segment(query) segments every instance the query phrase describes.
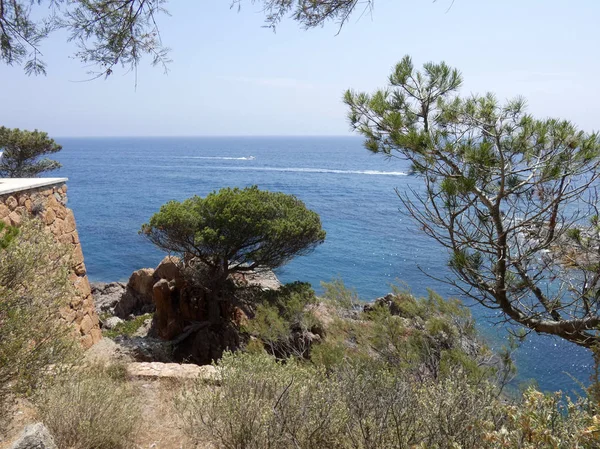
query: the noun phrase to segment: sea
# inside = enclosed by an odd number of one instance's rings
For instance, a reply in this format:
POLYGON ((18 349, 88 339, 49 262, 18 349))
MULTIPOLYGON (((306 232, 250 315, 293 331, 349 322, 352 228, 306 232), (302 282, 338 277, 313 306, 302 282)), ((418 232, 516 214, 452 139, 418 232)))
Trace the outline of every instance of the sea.
MULTIPOLYGON (((309 281, 317 292, 322 292, 321 283, 340 279, 366 302, 390 292, 392 284, 408 287, 416 295, 426 295, 429 288, 446 297, 461 297, 440 279, 451 275, 447 267, 448 255, 445 249, 424 235, 403 211, 397 193, 422 188, 422 180, 410 175, 407 163, 399 158, 388 159, 367 152, 360 137, 265 137, 57 138, 64 149, 54 157, 62 163, 62 168, 49 176, 69 177, 69 205, 74 211, 90 280, 103 282, 124 281, 137 269, 156 266, 165 255, 137 233, 141 226, 167 201, 185 199, 194 195, 203 196, 220 188, 256 185, 261 188, 295 195, 319 214, 327 234, 325 242, 309 255, 297 258, 275 272, 283 282, 309 281)), ((557 338, 530 334, 515 352, 517 375, 513 383, 516 388, 534 383, 544 391, 562 390, 575 395, 590 380, 593 364, 588 351, 557 338)), ((492 347, 497 349, 507 344, 508 325, 482 306, 465 301, 475 319, 480 332, 492 347)))

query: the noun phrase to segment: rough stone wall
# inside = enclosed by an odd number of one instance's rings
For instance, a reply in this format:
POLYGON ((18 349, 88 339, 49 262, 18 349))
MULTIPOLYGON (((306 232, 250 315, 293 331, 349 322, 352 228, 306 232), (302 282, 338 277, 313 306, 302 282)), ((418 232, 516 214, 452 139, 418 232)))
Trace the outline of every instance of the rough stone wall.
POLYGON ((86 272, 83 255, 73 212, 66 207, 67 199, 67 187, 65 183, 59 183, 54 185, 35 188, 0 195, 0 219, 9 225, 18 226, 21 222, 24 215, 40 217, 58 242, 72 246, 73 253, 70 277, 76 290, 76 295, 70 303, 61 310, 61 317, 74 326, 75 331, 83 346, 86 350, 102 338, 98 317, 96 313, 90 286, 86 272))

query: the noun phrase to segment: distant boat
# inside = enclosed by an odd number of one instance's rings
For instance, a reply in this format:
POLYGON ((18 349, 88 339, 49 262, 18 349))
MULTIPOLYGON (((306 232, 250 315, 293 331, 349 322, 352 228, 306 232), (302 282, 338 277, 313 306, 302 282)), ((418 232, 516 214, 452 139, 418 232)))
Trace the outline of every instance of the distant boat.
POLYGON ((249 160, 253 160, 256 158, 254 156, 250 156, 246 159, 249 160))

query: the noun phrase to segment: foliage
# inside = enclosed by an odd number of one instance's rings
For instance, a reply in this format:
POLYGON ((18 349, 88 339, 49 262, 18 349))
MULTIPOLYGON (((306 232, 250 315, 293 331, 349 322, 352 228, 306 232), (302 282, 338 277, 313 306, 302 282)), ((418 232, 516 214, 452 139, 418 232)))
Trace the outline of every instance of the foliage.
POLYGON ((509 353, 496 355, 479 339, 470 312, 456 299, 446 300, 430 290, 428 297, 418 298, 404 290, 397 288, 391 293, 360 310, 355 307, 351 310, 339 306, 340 292, 350 292, 341 281, 337 280, 330 284, 324 284, 326 291, 325 301, 333 301, 325 304, 333 319, 326 329, 326 338, 311 348, 311 362, 330 369, 349 360, 376 361, 391 369, 398 369, 418 379, 436 378, 458 368, 472 379, 485 379, 503 387, 515 372, 509 353))
POLYGON ((295 282, 284 285, 277 290, 267 290, 261 294, 253 317, 244 325, 243 330, 252 336, 260 339, 264 347, 268 348, 270 354, 286 358, 291 355, 302 356, 307 352, 309 343, 302 337, 306 334, 320 325, 317 320, 307 307, 317 303, 317 298, 309 283, 295 282))
POLYGON ((327 301, 343 309, 350 309, 358 307, 360 303, 360 300, 356 291, 346 287, 341 279, 335 279, 330 282, 321 282, 321 285, 324 291, 323 298, 327 301))
POLYGON ((549 449, 596 448, 600 443, 600 417, 593 413, 598 411, 584 399, 575 404, 569 397, 563 398, 561 393, 543 394, 531 388, 524 393, 521 403, 504 407, 505 417, 504 426, 489 432, 484 437, 491 448, 517 447, 527 449, 549 449))
POLYGON ((521 403, 510 403, 499 397, 497 388, 488 381, 473 379, 458 368, 436 379, 418 380, 411 373, 388 369, 383 365, 369 361, 355 361, 343 363, 327 373, 321 369, 293 360, 280 362, 266 354, 228 353, 218 364, 218 385, 208 385, 200 381, 182 391, 175 405, 186 433, 197 441, 210 441, 218 448, 336 448, 340 449, 415 448, 449 449, 460 448, 497 449, 510 447, 535 448, 597 448, 599 420, 585 399, 575 403, 561 400, 559 395, 544 395, 534 390, 526 392, 521 403))
POLYGON ((60 377, 37 397, 38 409, 42 420, 49 429, 59 447, 78 449, 124 449, 133 447, 132 439, 141 415, 139 399, 136 392, 123 376, 123 366, 110 366, 93 365, 85 368, 80 367, 60 377))
MULTIPOLYGON (((333 21, 337 22, 340 28, 348 21, 350 17, 357 7, 362 6, 363 13, 372 10, 373 6, 374 0, 329 0, 325 1, 305 0, 252 0, 252 3, 260 3, 266 14, 266 21, 267 27, 274 29, 285 17, 290 16, 302 25, 307 29, 319 26, 323 26, 326 21, 333 21)), ((233 4, 241 4, 243 0, 233 0, 233 4)))
POLYGON ((13 395, 27 393, 38 387, 44 379, 43 373, 52 365, 58 362, 67 363, 77 354, 75 343, 70 335, 70 329, 58 319, 59 307, 66 306, 68 301, 72 296, 71 285, 68 280, 68 259, 66 249, 55 243, 52 236, 44 230, 42 224, 36 221, 24 221, 14 239, 0 253, 0 419, 7 408, 7 404, 13 395))
MULTIPOLYGON (((22 65, 27 74, 46 74, 46 64, 42 59, 41 44, 52 32, 60 29, 68 31, 69 39, 78 46, 74 57, 94 69, 90 73, 94 78, 110 76, 118 66, 135 71, 142 57, 147 56, 151 58, 153 65, 160 65, 166 72, 169 64, 169 49, 163 44, 158 24, 160 17, 169 14, 165 7, 167 0, 0 0, 0 59, 7 65, 22 65)), ((337 21, 341 28, 358 5, 364 4, 366 9, 371 9, 373 0, 331 0, 317 2, 313 0, 251 0, 263 6, 266 16, 267 25, 272 28, 290 13, 293 19, 308 28, 319 26, 330 20, 337 21)), ((231 0, 232 5, 241 6, 242 0, 231 0)))
POLYGON ((130 320, 124 321, 116 325, 114 328, 110 329, 103 330, 103 336, 110 338, 114 338, 118 336, 126 336, 131 337, 144 323, 148 319, 152 318, 153 314, 144 314, 136 317, 130 320))
POLYGON ((164 8, 165 0, 0 0, 0 57, 7 65, 22 64, 27 74, 46 74, 46 66, 42 59, 39 45, 52 32, 58 29, 65 29, 69 34, 69 40, 75 42, 78 48, 75 57, 84 63, 96 66, 97 70, 92 73, 96 76, 109 76, 118 65, 134 70, 143 55, 149 55, 154 65, 160 64, 166 69, 168 49, 163 46, 156 20, 157 16, 167 13, 164 8), (50 7, 51 14, 44 14, 38 11, 33 12, 31 6, 50 7))
MULTIPOLYGON (((278 268, 296 256, 307 254, 323 241, 325 237, 318 214, 306 208, 303 202, 291 195, 260 190, 254 186, 241 189, 224 188, 203 198, 196 196, 182 202, 171 201, 161 207, 160 211, 152 216, 147 224, 143 225, 140 232, 161 249, 180 254, 184 263, 191 273, 190 278, 209 293, 207 300, 213 304, 220 300, 230 300, 231 292, 226 291, 230 286, 228 279, 231 274, 249 272, 256 270, 278 268)), ((217 322, 217 309, 209 319, 217 322)))
POLYGON ((55 170, 62 166, 56 161, 45 158, 39 159, 42 156, 60 151, 63 148, 48 137, 47 133, 38 131, 30 131, 17 129, 11 129, 4 127, 0 127, 0 150, 2 150, 2 154, 0 158, 0 176, 5 177, 34 177, 44 172, 55 170))
POLYGON ((538 120, 526 113, 524 99, 517 99, 501 105, 492 94, 463 98, 455 94, 463 82, 460 73, 445 64, 426 63, 421 71, 415 70, 408 55, 394 69, 389 79, 389 86, 371 95, 349 91, 345 95, 352 127, 366 137, 365 146, 371 151, 385 156, 404 158, 412 164, 412 172, 423 180, 424 187, 406 194, 398 192, 405 208, 425 233, 450 251, 449 267, 456 276, 442 279, 460 290, 462 294, 490 308, 502 311, 506 319, 534 331, 559 336, 587 348, 599 341, 600 304, 598 292, 600 277, 586 265, 576 273, 555 257, 555 249, 564 243, 563 236, 595 212, 594 188, 600 174, 600 139, 597 133, 587 134, 568 122, 556 119, 538 120))
POLYGON ((7 224, 3 222, 0 222, 0 250, 7 249, 17 236, 19 232, 17 227, 5 225, 7 224))

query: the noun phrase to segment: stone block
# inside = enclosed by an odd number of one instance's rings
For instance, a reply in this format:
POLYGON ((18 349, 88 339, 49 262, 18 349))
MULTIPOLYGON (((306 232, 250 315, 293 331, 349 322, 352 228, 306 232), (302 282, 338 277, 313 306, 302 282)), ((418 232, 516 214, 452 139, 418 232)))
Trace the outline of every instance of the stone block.
POLYGON ((15 211, 14 211, 10 213, 8 217, 10 221, 10 225, 15 226, 17 226, 21 224, 22 218, 21 214, 15 211))
POLYGON ((64 220, 63 234, 64 233, 70 233, 76 230, 76 225, 74 216, 72 211, 68 210, 67 214, 64 220))
POLYGON ((0 219, 1 219, 7 218, 11 211, 10 210, 5 204, 1 203, 0 204, 0 219))
POLYGON ((90 333, 90 335, 92 338, 92 344, 94 344, 98 342, 102 339, 102 333, 100 329, 98 328, 93 328, 90 333))
POLYGON ((63 319, 69 324, 73 322, 75 320, 76 316, 76 312, 71 307, 67 306, 65 306, 60 309, 59 313, 62 319, 63 319))
POLYGON ((68 211, 69 210, 65 207, 61 205, 60 205, 54 209, 54 211, 57 217, 64 220, 66 218, 68 211))
POLYGON ((56 219, 56 215, 53 209, 47 209, 44 214, 43 218, 46 225, 48 226, 52 224, 55 220, 56 219))
POLYGON ((94 326, 94 324, 92 320, 89 315, 85 315, 82 320, 80 324, 80 332, 84 335, 85 335, 89 334, 91 330, 94 326))
POLYGON ((76 266, 84 263, 84 258, 83 253, 81 247, 81 245, 76 245, 72 256, 72 266, 76 266))
POLYGON ((18 203, 17 199, 13 196, 9 196, 4 202, 8 208, 12 211, 18 207, 18 203))
POLYGON ((93 335, 88 334, 81 337, 80 342, 83 348, 85 349, 89 349, 94 344, 94 340, 92 336, 93 335))
POLYGON ((73 269, 76 275, 77 274, 79 276, 84 276, 86 273, 85 263, 81 263, 77 265, 73 269))
POLYGON ((78 279, 75 283, 75 286, 83 298, 85 298, 91 295, 91 288, 88 280, 87 277, 78 277, 78 279))

